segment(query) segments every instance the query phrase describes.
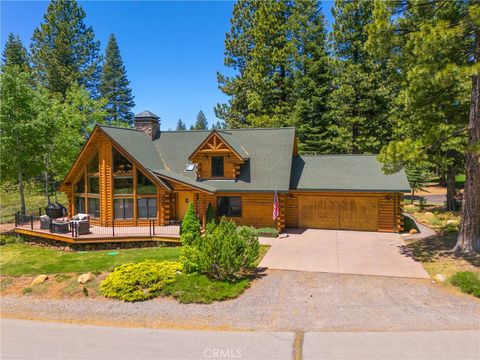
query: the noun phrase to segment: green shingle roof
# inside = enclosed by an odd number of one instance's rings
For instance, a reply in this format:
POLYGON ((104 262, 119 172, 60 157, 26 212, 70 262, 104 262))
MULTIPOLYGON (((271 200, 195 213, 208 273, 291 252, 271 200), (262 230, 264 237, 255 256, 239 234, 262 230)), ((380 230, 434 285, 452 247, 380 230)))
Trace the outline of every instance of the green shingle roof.
POLYGON ((321 155, 317 156, 297 156, 293 158, 290 186, 291 189, 304 190, 345 191, 378 191, 405 192, 410 191, 410 187, 406 176, 403 170, 394 174, 388 175, 384 174, 382 170, 382 165, 377 160, 376 155, 321 155))
POLYGON ((237 192, 245 191, 268 192, 275 191, 286 192, 290 189, 302 190, 347 191, 380 191, 405 192, 411 191, 404 171, 391 175, 383 174, 380 164, 373 155, 344 155, 292 156, 295 136, 295 128, 217 130, 220 136, 243 157, 248 159, 242 167, 239 177, 235 180, 197 180, 195 172, 186 172, 185 168, 189 157, 206 138, 210 135, 212 131, 162 131, 157 139, 152 141, 144 132, 139 130, 100 125, 101 129, 136 160, 157 177, 178 181, 211 192, 237 192))

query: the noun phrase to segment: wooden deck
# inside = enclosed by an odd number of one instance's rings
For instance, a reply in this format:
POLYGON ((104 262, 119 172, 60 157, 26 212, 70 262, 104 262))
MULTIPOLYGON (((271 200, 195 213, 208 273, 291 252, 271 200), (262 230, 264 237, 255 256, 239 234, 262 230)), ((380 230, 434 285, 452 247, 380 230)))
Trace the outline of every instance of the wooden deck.
POLYGON ((93 243, 127 242, 146 241, 180 242, 179 225, 157 226, 152 227, 146 226, 123 226, 105 227, 97 225, 90 225, 90 234, 79 235, 75 238, 71 232, 65 233, 52 233, 47 229, 40 229, 40 221, 33 221, 33 229, 31 223, 19 225, 13 230, 20 234, 42 238, 70 243, 82 244, 93 243))

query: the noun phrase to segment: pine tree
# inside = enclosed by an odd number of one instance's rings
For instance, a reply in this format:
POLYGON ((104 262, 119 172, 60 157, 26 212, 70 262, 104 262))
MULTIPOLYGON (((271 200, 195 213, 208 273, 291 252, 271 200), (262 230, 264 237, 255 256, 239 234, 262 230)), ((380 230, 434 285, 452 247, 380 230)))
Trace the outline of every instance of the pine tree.
POLYGON ((11 32, 9 35, 2 54, 2 61, 4 66, 17 66, 24 71, 28 71, 30 67, 29 63, 28 54, 19 36, 14 36, 11 32))
POLYGON ((179 119, 177 123, 176 130, 179 131, 184 131, 186 130, 186 126, 184 122, 183 123, 182 119, 179 119))
POLYGON ((107 100, 106 106, 107 114, 107 120, 109 123, 121 121, 131 124, 133 120, 133 114, 131 110, 135 105, 127 77, 126 70, 121 57, 119 47, 114 34, 111 34, 107 45, 104 64, 99 88, 101 96, 107 100))
POLYGON ((329 70, 329 59, 326 47, 326 36, 325 22, 320 5, 317 1, 307 0, 298 0, 294 4, 289 22, 289 27, 292 33, 292 40, 295 50, 292 67, 293 77, 293 123, 296 127, 299 141, 299 151, 311 153, 326 153, 331 152, 330 139, 332 135, 329 129, 331 125, 327 115, 327 101, 331 86, 329 70))
POLYGON ((259 1, 255 0, 240 0, 234 3, 232 19, 230 20, 231 26, 230 32, 226 34, 225 45, 225 55, 224 64, 235 71, 236 75, 229 77, 217 72, 217 80, 221 91, 229 97, 228 104, 217 104, 214 110, 217 117, 224 120, 229 128, 248 127, 247 118, 250 112, 247 102, 247 96, 250 86, 249 82, 245 75, 245 69, 251 58, 250 54, 254 43, 253 37, 251 29, 253 25, 254 17, 256 8, 259 1))
MULTIPOLYGON (((469 92, 469 80, 459 69, 467 64, 468 58, 464 56, 468 42, 458 30, 451 26, 451 22, 457 22, 464 11, 464 5, 456 2, 445 1, 436 3, 412 4, 392 11, 399 11, 400 18, 394 20, 391 26, 398 27, 398 31, 408 34, 392 38, 389 45, 400 53, 395 59, 402 86, 396 102, 396 108, 393 114, 396 129, 394 141, 381 152, 385 162, 394 162, 390 156, 394 151, 396 157, 404 158, 404 163, 413 164, 421 157, 434 164, 447 176, 447 209, 451 211, 456 210, 455 190, 455 175, 463 166, 462 150, 466 144, 466 138, 462 130, 465 126, 465 120, 468 116, 469 92)), ((378 17, 382 14, 393 17, 383 3, 376 3, 378 17)), ((373 33, 372 38, 377 35, 373 33)))
POLYGON ((411 189, 411 203, 414 204, 415 191, 423 191, 427 183, 431 177, 430 173, 426 167, 418 165, 414 165, 406 168, 406 173, 411 189))
POLYGON ((191 127, 191 130, 207 130, 208 128, 208 122, 206 117, 202 110, 201 109, 197 115, 195 125, 191 127))
POLYGON ((372 21, 373 2, 358 0, 336 0, 332 11, 334 18, 332 37, 334 58, 333 63, 333 89, 329 102, 331 119, 335 124, 336 137, 336 147, 338 151, 352 153, 377 153, 384 144, 388 143, 392 128, 388 114, 393 95, 391 87, 392 83, 389 78, 393 70, 386 69, 386 65, 371 56, 364 46, 368 38, 367 27, 372 21))
POLYGON ((212 124, 212 125, 211 129, 214 130, 212 129, 222 130, 220 129, 225 129, 226 127, 225 123, 220 121, 215 122, 217 123, 212 124))
POLYGON ((388 3, 375 1, 375 22, 371 29, 371 47, 390 55, 395 61, 402 83, 399 101, 395 140, 382 150, 381 158, 387 170, 394 171, 403 165, 413 164, 423 159, 447 169, 447 184, 447 206, 453 205, 455 168, 464 156, 466 160, 466 182, 463 199, 463 211, 459 234, 455 250, 469 254, 480 250, 480 153, 480 109, 479 94, 480 83, 477 72, 480 44, 480 26, 479 22, 480 4, 476 1, 456 1, 443 0, 423 3, 401 1, 388 3))
POLYGON ((95 41, 93 29, 85 25, 84 20, 86 15, 83 9, 73 0, 52 0, 44 17, 44 22, 34 31, 31 44, 31 53, 33 68, 37 78, 50 92, 61 94, 64 98, 70 85, 75 82, 85 86, 93 97, 98 97, 98 85, 101 68, 100 69, 99 42, 95 41))

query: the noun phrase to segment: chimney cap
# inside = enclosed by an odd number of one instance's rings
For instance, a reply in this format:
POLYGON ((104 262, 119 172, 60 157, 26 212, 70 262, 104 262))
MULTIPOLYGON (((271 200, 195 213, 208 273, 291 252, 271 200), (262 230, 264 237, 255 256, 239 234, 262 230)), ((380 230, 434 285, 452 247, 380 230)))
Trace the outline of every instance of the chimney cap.
POLYGON ((156 120, 160 119, 160 117, 147 110, 146 110, 139 113, 134 116, 134 119, 158 119, 156 120))

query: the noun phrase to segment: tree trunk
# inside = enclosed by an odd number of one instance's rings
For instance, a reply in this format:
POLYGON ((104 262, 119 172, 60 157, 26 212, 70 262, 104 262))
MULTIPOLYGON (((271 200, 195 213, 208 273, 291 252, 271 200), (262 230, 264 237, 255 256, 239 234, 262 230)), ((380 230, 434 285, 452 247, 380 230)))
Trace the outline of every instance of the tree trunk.
MULTIPOLYGON (((472 84, 471 103, 468 130, 468 146, 466 156, 466 177, 463 200, 463 210, 457 242, 454 251, 461 253, 473 254, 476 251, 480 251, 480 147, 480 77, 477 73, 472 76, 472 84)), ((477 64, 480 56, 480 31, 477 27, 476 32, 474 60, 477 64)))
POLYGON ((449 211, 456 211, 455 194, 456 196, 456 187, 455 178, 456 174, 454 165, 453 164, 448 166, 447 176, 446 177, 447 189, 446 210, 449 211))
POLYGON ((45 194, 47 201, 48 204, 50 204, 50 200, 49 183, 49 176, 48 171, 46 171, 44 172, 45 184, 45 194))
POLYGON ((439 173, 439 185, 442 187, 446 187, 447 185, 446 175, 443 173, 439 173))
POLYGON ((413 188, 412 187, 411 196, 411 204, 415 204, 414 203, 415 189, 413 188))
POLYGON ((26 209, 24 192, 23 173, 23 169, 22 171, 21 166, 19 166, 18 173, 18 188, 20 199, 21 210, 21 214, 24 215, 26 214, 26 209))

